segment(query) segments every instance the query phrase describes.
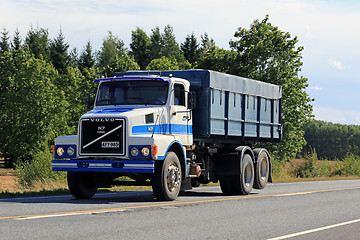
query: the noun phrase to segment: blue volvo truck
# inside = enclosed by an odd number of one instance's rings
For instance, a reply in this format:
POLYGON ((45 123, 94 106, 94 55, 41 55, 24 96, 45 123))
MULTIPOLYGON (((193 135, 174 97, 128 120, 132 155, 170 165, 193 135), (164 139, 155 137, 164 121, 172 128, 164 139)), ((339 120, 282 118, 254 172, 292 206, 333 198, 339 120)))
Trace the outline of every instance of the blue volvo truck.
POLYGON ((256 142, 278 142, 282 139, 281 108, 282 90, 280 86, 209 70, 186 70, 184 71, 132 71, 120 73, 114 73, 113 77, 94 80, 98 87, 94 108, 80 117, 77 135, 63 136, 55 138, 54 156, 52 167, 53 171, 66 171, 69 189, 75 198, 90 198, 95 194, 98 188, 109 187, 116 185, 152 185, 154 196, 159 200, 175 200, 180 192, 211 182, 220 182, 222 192, 226 195, 249 194, 253 188, 262 190, 271 179, 271 160, 268 151, 262 148, 252 148, 256 142))

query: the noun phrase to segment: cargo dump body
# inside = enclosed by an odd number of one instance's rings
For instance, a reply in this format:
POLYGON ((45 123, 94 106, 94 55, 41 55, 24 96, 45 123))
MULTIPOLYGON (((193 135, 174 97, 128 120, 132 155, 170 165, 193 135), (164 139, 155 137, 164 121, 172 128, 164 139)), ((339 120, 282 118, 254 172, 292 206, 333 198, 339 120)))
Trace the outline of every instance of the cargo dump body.
POLYGON ((193 112, 193 133, 194 141, 211 143, 244 144, 252 144, 256 142, 276 142, 281 140, 281 103, 282 91, 281 86, 271 84, 250 79, 208 70, 185 70, 183 71, 130 71, 123 73, 115 73, 114 76, 158 75, 166 77, 171 76, 188 80, 190 83, 190 91, 194 92, 196 97, 196 106, 193 112))

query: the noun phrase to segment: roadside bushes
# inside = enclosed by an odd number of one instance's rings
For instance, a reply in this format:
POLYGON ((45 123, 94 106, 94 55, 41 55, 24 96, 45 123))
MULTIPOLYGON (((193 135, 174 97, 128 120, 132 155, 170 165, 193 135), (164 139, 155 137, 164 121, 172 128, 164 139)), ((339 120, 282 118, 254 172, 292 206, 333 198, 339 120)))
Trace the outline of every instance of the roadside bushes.
POLYGON ((305 154, 303 162, 293 168, 292 174, 296 177, 305 178, 323 177, 344 176, 356 176, 360 177, 360 157, 350 154, 346 155, 342 161, 338 160, 331 161, 323 160, 320 161, 315 150, 311 150, 309 154, 305 154))
POLYGON ((16 169, 16 173, 18 177, 19 184, 26 187, 31 187, 36 182, 44 182, 48 180, 59 181, 65 181, 66 177, 66 172, 52 172, 51 166, 52 154, 46 149, 44 150, 35 152, 32 161, 23 161, 17 164, 16 169))
POLYGON ((359 176, 360 178, 360 157, 352 154, 348 154, 344 159, 344 167, 343 174, 346 176, 359 176))

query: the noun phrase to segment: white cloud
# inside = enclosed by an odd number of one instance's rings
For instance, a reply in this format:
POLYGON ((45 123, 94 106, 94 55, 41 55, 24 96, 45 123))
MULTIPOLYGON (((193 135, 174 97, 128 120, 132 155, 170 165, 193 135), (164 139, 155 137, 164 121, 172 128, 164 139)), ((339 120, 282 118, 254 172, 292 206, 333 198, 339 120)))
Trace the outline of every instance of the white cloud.
POLYGON ((341 62, 330 58, 328 61, 329 64, 333 67, 339 70, 344 70, 344 68, 341 62))
POLYGON ((324 90, 323 89, 322 87, 316 86, 312 86, 308 87, 309 90, 320 91, 324 90))
POLYGON ((325 107, 314 107, 314 111, 315 119, 330 122, 343 124, 360 125, 360 111, 344 110, 325 107))
POLYGON ((326 45, 326 43, 341 43, 345 45, 346 41, 360 42, 360 32, 352 30, 357 28, 357 24, 360 20, 360 14, 334 13, 339 7, 320 0, 228 0, 219 1, 215 0, 185 0, 179 1, 153 0, 149 1, 139 0, 106 0, 102 1, 88 0, 50 0, 2 0, 0 12, 0 22, 13 33, 17 25, 24 36, 31 24, 50 29, 50 34, 56 35, 60 25, 71 45, 82 37, 83 46, 90 37, 102 40, 106 31, 111 30, 121 38, 127 37, 129 41, 131 32, 138 26, 150 33, 151 28, 157 26, 162 27, 168 24, 174 27, 175 33, 179 41, 183 41, 186 35, 194 32, 198 37, 206 32, 214 39, 217 45, 224 48, 229 48, 228 43, 239 26, 247 28, 254 19, 263 19, 266 14, 270 14, 270 22, 284 31, 288 31, 294 36, 299 36, 299 45, 304 45, 305 39, 310 39, 316 44, 326 45), (94 33, 86 35, 84 29, 94 33))

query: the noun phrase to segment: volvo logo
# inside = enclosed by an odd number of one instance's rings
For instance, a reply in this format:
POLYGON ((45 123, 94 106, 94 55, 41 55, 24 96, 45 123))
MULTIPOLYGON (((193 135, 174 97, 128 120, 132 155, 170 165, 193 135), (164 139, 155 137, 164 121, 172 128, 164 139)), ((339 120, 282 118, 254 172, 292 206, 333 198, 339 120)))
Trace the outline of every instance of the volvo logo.
POLYGON ((114 122, 115 120, 115 118, 90 118, 90 121, 93 122, 114 122))

